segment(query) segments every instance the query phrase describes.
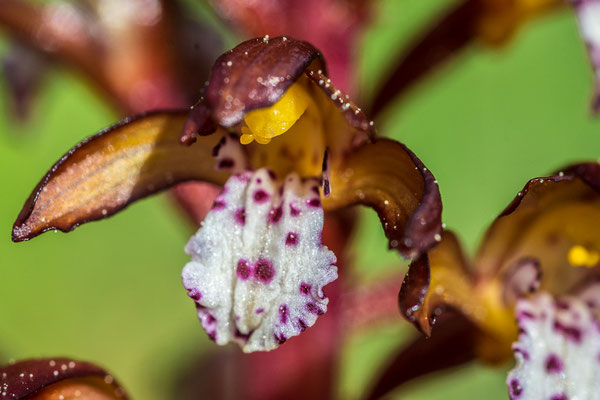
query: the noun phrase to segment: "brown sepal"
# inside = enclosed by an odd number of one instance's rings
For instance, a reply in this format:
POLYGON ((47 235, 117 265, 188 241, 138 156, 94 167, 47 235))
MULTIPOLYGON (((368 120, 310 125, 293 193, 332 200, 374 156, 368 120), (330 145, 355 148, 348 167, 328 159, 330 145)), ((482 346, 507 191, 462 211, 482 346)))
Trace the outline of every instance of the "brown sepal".
POLYGON ((69 393, 72 388, 76 386, 83 398, 99 400, 110 399, 127 399, 127 395, 113 377, 103 369, 91 363, 64 358, 29 359, 5 366, 0 368, 0 394, 7 399, 42 399, 60 398, 56 395, 69 393), (88 390, 85 394, 80 392, 88 390))
POLYGON ((412 261, 403 281, 398 298, 398 303, 401 313, 408 321, 412 323, 426 336, 430 336, 433 323, 433 317, 423 310, 430 283, 430 266, 427 254, 422 256, 412 261))
POLYGON ((206 136, 216 132, 217 126, 210 116, 210 111, 202 99, 190 110, 190 111, 184 125, 180 138, 180 142, 185 145, 190 145, 196 142, 196 136, 206 136))
POLYGON ((488 229, 479 249, 475 263, 475 267, 480 279, 502 278, 517 261, 526 257, 533 257, 539 260, 543 276, 541 287, 554 294, 561 294, 568 291, 591 274, 598 273, 597 268, 585 268, 568 265, 567 254, 572 245, 580 245, 595 251, 600 251, 600 168, 599 163, 582 163, 567 167, 555 175, 530 180, 488 229))
POLYGON ((369 119, 362 109, 352 102, 348 95, 337 89, 329 78, 324 74, 322 70, 315 69, 313 65, 306 70, 306 74, 325 94, 335 105, 342 114, 349 125, 353 128, 366 134, 369 140, 375 139, 375 130, 373 121, 369 119))
POLYGON ((230 174, 225 171, 216 171, 211 151, 222 135, 212 135, 199 138, 200 143, 190 147, 180 146, 179 137, 187 116, 187 111, 170 111, 166 112, 154 112, 127 119, 81 142, 63 156, 40 181, 26 202, 13 227, 12 241, 26 241, 48 230, 57 229, 66 233, 83 223, 104 218, 114 214, 137 200, 181 182, 191 180, 200 180, 222 185, 230 174))
POLYGON ((389 363, 378 377, 366 399, 371 400, 380 399, 393 390, 405 383, 428 374, 441 371, 467 363, 475 358, 475 340, 477 328, 460 314, 450 313, 445 315, 437 325, 431 337, 420 336, 407 345, 403 345, 391 359, 389 363))
POLYGON ((438 185, 432 174, 412 152, 401 143, 388 139, 377 139, 371 143, 366 143, 354 149, 344 157, 344 161, 331 166, 331 195, 323 200, 324 209, 334 209, 349 205, 360 204, 370 206, 377 211, 387 237, 390 242, 390 248, 396 249, 406 258, 416 257, 431 248, 441 236, 442 228, 441 216, 442 206, 438 185))
POLYGON ((294 83, 314 61, 316 69, 325 70, 325 65, 320 52, 308 43, 285 37, 270 38, 266 37, 252 39, 242 43, 220 56, 214 64, 211 76, 205 92, 205 97, 213 118, 220 125, 230 127, 240 123, 247 112, 256 109, 271 106, 282 96, 286 89, 294 83))

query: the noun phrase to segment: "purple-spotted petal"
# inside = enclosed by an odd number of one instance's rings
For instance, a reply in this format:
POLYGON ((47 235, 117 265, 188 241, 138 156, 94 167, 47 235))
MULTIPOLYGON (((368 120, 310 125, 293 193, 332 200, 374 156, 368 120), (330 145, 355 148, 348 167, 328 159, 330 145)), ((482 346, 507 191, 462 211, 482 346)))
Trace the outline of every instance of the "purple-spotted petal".
POLYGON ((205 220, 202 227, 188 243, 185 250, 193 258, 182 271, 183 283, 190 296, 195 300, 202 325, 213 340, 222 345, 232 341, 239 343, 245 352, 273 350, 289 338, 297 335, 315 323, 317 318, 327 310, 328 301, 323 292, 323 287, 337 278, 336 257, 320 242, 323 223, 323 213, 318 196, 314 191, 317 180, 302 180, 291 174, 282 183, 268 170, 262 169, 255 172, 247 171, 230 178, 205 220))
POLYGON ((600 398, 600 331, 598 323, 587 305, 580 298, 568 297, 556 301, 547 293, 541 293, 532 298, 520 300, 517 304, 516 315, 520 330, 519 340, 512 345, 517 365, 508 375, 507 382, 510 398, 514 400, 536 400, 540 399, 559 400, 573 399, 582 400, 595 400, 600 398))
POLYGON ((588 49, 592 65, 595 71, 596 83, 595 93, 593 103, 593 109, 596 113, 600 112, 600 0, 571 0, 575 8, 579 22, 581 33, 588 49))

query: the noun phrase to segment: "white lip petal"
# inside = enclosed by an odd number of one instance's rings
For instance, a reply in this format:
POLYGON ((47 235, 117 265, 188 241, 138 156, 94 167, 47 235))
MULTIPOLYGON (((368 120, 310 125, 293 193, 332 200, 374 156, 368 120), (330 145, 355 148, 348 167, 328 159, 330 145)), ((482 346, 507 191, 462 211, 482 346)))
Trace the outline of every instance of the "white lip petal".
POLYGON ((519 340, 512 345, 516 361, 516 367, 508 373, 507 382, 510 398, 514 400, 600 400, 600 327, 591 310, 581 298, 567 297, 556 300, 546 293, 541 293, 529 299, 522 299, 517 303, 516 314, 520 330, 519 340))
POLYGON ((600 0, 571 0, 575 8, 579 22, 581 33, 587 45, 592 64, 595 71, 596 81, 596 88, 593 106, 595 112, 600 112, 600 24, 600 0))
POLYGON ((317 318, 327 310, 328 301, 323 292, 323 287, 337 278, 336 257, 321 242, 323 216, 317 180, 301 180, 295 175, 287 176, 280 186, 271 171, 263 169, 254 172, 247 171, 230 178, 198 232, 187 242, 186 251, 192 258, 182 272, 183 283, 189 295, 196 303, 199 318, 208 335, 220 345, 236 341, 245 352, 272 350, 291 337, 299 334, 315 323, 317 318))

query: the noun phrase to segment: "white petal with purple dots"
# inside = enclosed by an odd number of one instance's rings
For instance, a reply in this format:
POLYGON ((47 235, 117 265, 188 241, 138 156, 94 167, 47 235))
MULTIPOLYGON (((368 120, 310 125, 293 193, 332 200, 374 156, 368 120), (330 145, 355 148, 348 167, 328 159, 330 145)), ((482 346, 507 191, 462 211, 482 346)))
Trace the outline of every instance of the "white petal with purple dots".
POLYGON ((546 293, 541 293, 529 299, 522 299, 517 303, 516 314, 520 330, 519 340, 512 345, 516 361, 516 367, 508 373, 507 382, 510 398, 516 400, 600 400, 600 327, 591 309, 583 300, 573 297, 567 297, 556 300, 546 293))
POLYGON ((593 108, 596 113, 600 112, 600 0, 569 0, 575 8, 579 22, 581 33, 586 43, 592 64, 595 71, 596 81, 596 89, 593 104, 593 108))
POLYGON ((183 283, 190 297, 195 300, 199 317, 209 336, 220 345, 235 341, 247 352, 272 350, 291 337, 299 334, 316 322, 318 316, 326 312, 328 301, 323 292, 323 287, 337 278, 336 257, 321 242, 323 219, 317 180, 302 180, 292 173, 282 182, 278 182, 273 174, 264 168, 254 172, 247 171, 230 178, 199 230, 188 242, 185 250, 193 259, 184 268, 182 274, 183 283))

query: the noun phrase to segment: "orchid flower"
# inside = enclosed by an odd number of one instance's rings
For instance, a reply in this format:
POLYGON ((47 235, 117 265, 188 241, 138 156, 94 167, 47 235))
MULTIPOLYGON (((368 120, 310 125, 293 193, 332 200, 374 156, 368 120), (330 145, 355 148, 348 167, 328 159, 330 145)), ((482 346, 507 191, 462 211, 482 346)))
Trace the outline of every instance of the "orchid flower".
POLYGON ((65 358, 44 358, 23 360, 0 367, 0 397, 4 399, 17 400, 21 399, 42 400, 76 399, 99 400, 114 400, 121 399, 125 400, 129 397, 113 376, 100 367, 91 363, 65 358))
POLYGON ((262 38, 245 41, 216 60, 204 97, 189 111, 154 112, 126 119, 75 146, 57 162, 35 188, 13 226, 13 241, 26 241, 50 229, 69 231, 83 223, 108 217, 138 199, 186 180, 199 180, 223 186, 200 230, 189 241, 185 251, 193 258, 182 271, 183 284, 196 305, 198 316, 210 338, 219 344, 235 341, 247 352, 271 350, 310 327, 327 310, 328 300, 322 288, 337 278, 336 257, 321 241, 325 211, 334 211, 353 204, 364 204, 377 210, 390 245, 406 257, 417 257, 441 239, 441 206, 438 186, 432 174, 408 148, 394 141, 375 137, 373 123, 325 76, 325 64, 319 52, 308 43, 284 37, 262 38))
MULTIPOLYGON (((441 335, 427 352, 442 367, 455 365, 452 360, 442 361, 446 355, 464 363, 475 355, 485 361, 495 363, 506 361, 513 354, 518 363, 507 379, 511 399, 595 399, 600 392, 598 374, 598 355, 600 350, 599 315, 600 286, 597 281, 600 259, 598 244, 600 221, 600 163, 582 163, 565 168, 555 175, 530 180, 488 229, 472 264, 466 259, 456 235, 449 231, 444 231, 441 243, 427 254, 412 263, 398 298, 402 314, 422 332, 433 337, 441 335), (446 326, 431 330, 437 318, 444 318, 444 310, 451 310, 464 318, 460 328, 453 328, 456 334, 445 333, 446 326), (458 347, 465 357, 456 358, 456 351, 434 353, 448 346, 458 347)), ((385 374, 370 398, 375 398, 396 386, 391 376, 385 374)), ((396 363, 389 368, 399 368, 396 363)), ((406 359, 401 353, 398 359, 406 359)))

